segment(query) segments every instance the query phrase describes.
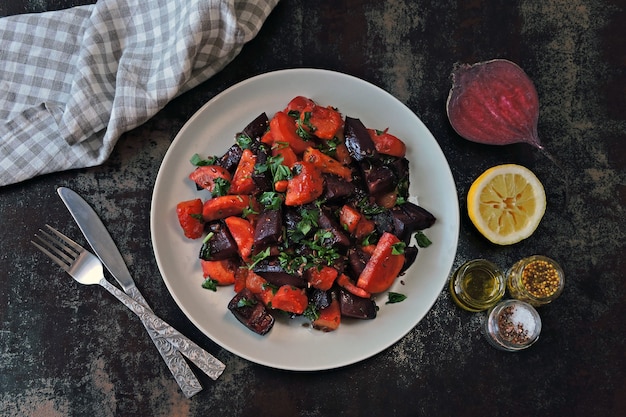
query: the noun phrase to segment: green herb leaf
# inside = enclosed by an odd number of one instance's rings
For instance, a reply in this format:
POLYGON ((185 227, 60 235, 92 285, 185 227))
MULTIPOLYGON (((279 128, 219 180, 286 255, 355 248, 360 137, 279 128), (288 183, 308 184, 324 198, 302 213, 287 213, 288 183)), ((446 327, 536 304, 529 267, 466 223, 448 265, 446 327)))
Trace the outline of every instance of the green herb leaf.
POLYGON ((252 257, 252 264, 248 265, 248 269, 252 269, 260 262, 270 256, 270 247, 269 247, 264 250, 263 251, 258 253, 252 257))
POLYGON ((431 245, 432 243, 428 237, 421 231, 417 231, 415 235, 415 238, 418 246, 422 248, 425 248, 431 245))
POLYGON ((385 208, 378 205, 374 203, 370 203, 366 196, 358 201, 357 205, 359 209, 363 214, 367 216, 371 216, 385 212, 385 208))
POLYGON ((403 242, 398 242, 392 245, 392 254, 395 255, 400 255, 404 254, 406 246, 407 245, 403 242))
POLYGON ((202 288, 213 291, 217 291, 217 281, 209 277, 205 279, 202 284, 201 283, 202 288))
POLYGON ((246 218, 251 215, 258 214, 260 213, 253 208, 252 203, 251 201, 250 204, 249 203, 248 207, 244 208, 242 213, 242 217, 246 218))
POLYGON ((318 319, 320 314, 319 313, 318 309, 312 304, 308 304, 304 312, 303 311, 303 316, 313 322, 314 321, 318 319))
POLYGON ((244 133, 240 133, 236 138, 236 142, 239 146, 240 148, 245 150, 250 148, 253 141, 248 135, 244 133))
POLYGON ((192 165, 197 166, 201 166, 214 165, 217 161, 217 157, 213 156, 205 159, 200 156, 200 155, 196 153, 191 157, 190 161, 192 165))
POLYGON ((282 204, 282 194, 272 191, 268 191, 262 193, 259 198, 258 201, 265 206, 268 210, 276 210, 280 208, 282 204))
POLYGON ((398 303, 404 301, 407 297, 406 295, 399 293, 393 292, 389 292, 388 295, 388 301, 384 304, 389 304, 398 303))
POLYGON ((212 191, 211 192, 212 196, 214 197, 227 195, 229 191, 231 184, 231 182, 226 179, 219 177, 214 180, 214 186, 212 191))
POLYGON ((239 308, 246 307, 250 307, 254 306, 257 302, 253 299, 251 300, 244 297, 245 298, 241 298, 237 303, 237 307, 239 308))

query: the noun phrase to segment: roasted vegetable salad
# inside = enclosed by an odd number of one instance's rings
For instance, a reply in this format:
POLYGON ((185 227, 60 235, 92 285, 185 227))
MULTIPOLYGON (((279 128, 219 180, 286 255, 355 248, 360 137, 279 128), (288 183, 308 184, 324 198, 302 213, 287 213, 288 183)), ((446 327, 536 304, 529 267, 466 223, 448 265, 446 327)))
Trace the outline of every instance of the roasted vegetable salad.
MULTIPOLYGON (((430 243, 422 231, 433 225, 435 218, 429 211, 409 201, 409 165, 405 142, 388 132, 367 128, 358 118, 344 117, 336 108, 321 105, 306 97, 298 96, 270 118, 263 112, 236 135, 233 145, 221 156, 192 155, 191 162, 195 167, 189 175, 200 193, 198 198, 177 204, 177 215, 184 234, 187 238, 200 240, 199 257, 204 277, 202 287, 213 290, 223 286, 233 286, 235 294, 227 307, 239 321, 261 336, 271 331, 276 313, 306 317, 313 328, 324 331, 336 331, 343 317, 372 320, 378 314, 374 296, 386 292, 416 258, 419 246, 423 247, 430 243)), ((402 294, 394 293, 395 303, 405 298, 402 294)))

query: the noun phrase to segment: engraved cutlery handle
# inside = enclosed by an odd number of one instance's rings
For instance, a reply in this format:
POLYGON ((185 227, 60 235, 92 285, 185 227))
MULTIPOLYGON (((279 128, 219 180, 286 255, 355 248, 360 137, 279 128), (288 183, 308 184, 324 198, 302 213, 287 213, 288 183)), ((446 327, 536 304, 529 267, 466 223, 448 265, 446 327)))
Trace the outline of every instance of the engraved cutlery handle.
POLYGON ((152 338, 166 341, 188 358, 206 374, 214 380, 218 378, 225 369, 225 365, 172 327, 154 314, 151 310, 147 308, 111 284, 103 277, 99 283, 102 286, 136 314, 140 317, 144 325, 152 338))
MULTIPOLYGON (((202 386, 194 373, 182 356, 182 354, 177 350, 165 339, 159 336, 153 331, 151 331, 151 325, 148 320, 144 320, 144 316, 139 316, 143 324, 157 349, 185 396, 190 398, 202 390, 202 386)), ((147 302, 136 287, 132 287, 126 292, 129 296, 139 303, 143 305, 146 310, 152 312, 147 302)))

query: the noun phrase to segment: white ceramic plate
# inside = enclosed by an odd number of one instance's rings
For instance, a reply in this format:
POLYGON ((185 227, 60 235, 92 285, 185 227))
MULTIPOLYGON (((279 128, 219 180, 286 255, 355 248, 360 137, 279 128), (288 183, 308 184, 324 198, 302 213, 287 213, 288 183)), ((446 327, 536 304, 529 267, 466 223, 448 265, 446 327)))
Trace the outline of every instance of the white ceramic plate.
POLYGON ((291 69, 263 74, 242 82, 226 90, 204 105, 181 129, 168 151, 159 170, 152 198, 151 221, 152 242, 159 269, 171 294, 186 316, 206 335, 227 350, 255 363, 286 370, 309 371, 331 369, 351 364, 375 355, 395 343, 413 328, 431 308, 446 283, 456 253, 459 225, 459 211, 455 185, 447 161, 433 136, 416 115, 402 103, 385 91, 367 82, 345 74, 315 69, 291 69), (224 287, 215 292, 201 289, 202 275, 197 256, 202 243, 184 238, 177 220, 175 209, 177 202, 199 197, 195 185, 187 178, 193 167, 189 162, 191 155, 222 155, 234 141, 234 135, 263 111, 270 116, 298 95, 306 96, 323 105, 331 105, 339 109, 342 114, 361 119, 367 127, 381 129, 390 128, 390 132, 406 141, 411 175, 411 197, 435 215, 438 222, 425 232, 434 244, 420 251, 415 263, 389 290, 405 294, 408 298, 401 303, 385 305, 387 294, 383 293, 376 301, 380 309, 375 320, 344 320, 337 331, 325 333, 302 326, 299 320, 279 319, 268 335, 260 336, 242 326, 227 309, 227 304, 234 294, 232 287, 224 287))

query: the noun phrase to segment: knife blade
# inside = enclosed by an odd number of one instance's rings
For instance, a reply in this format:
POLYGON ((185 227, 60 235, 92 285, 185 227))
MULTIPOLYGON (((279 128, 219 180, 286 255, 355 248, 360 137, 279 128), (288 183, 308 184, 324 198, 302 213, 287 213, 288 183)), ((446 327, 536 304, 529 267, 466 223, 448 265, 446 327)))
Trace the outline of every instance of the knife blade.
MULTIPOLYGON (((64 187, 58 187, 57 192, 79 227, 85 238, 110 273, 122 287, 125 292, 146 308, 152 311, 148 304, 137 288, 124 260, 115 243, 100 218, 90 205, 79 195, 71 189, 64 187)), ((148 330, 159 351, 181 387, 186 394, 201 387, 199 382, 180 354, 184 355, 195 364, 212 379, 216 379, 225 370, 225 365, 173 328, 161 329, 157 333, 148 328, 154 324, 144 320, 144 325, 148 330)))

